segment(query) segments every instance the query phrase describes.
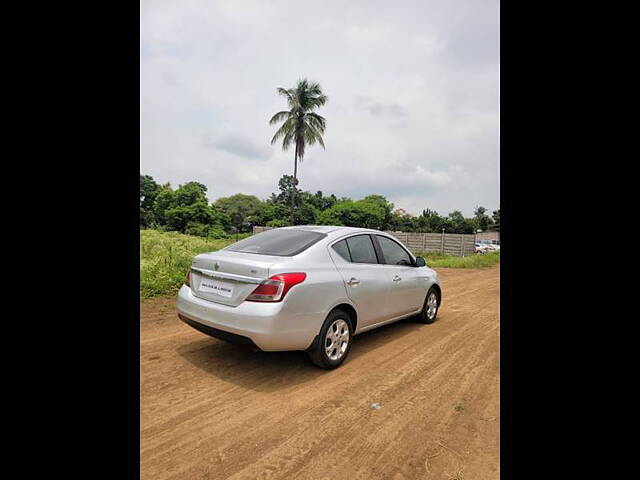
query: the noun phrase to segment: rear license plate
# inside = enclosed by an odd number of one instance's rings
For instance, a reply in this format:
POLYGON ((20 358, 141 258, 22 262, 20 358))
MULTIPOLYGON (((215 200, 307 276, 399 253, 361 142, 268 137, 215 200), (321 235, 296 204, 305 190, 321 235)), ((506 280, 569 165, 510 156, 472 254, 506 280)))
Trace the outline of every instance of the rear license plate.
POLYGON ((214 293, 223 297, 230 298, 233 296, 233 287, 230 283, 215 280, 207 278, 203 278, 198 289, 202 292, 209 293, 214 293))

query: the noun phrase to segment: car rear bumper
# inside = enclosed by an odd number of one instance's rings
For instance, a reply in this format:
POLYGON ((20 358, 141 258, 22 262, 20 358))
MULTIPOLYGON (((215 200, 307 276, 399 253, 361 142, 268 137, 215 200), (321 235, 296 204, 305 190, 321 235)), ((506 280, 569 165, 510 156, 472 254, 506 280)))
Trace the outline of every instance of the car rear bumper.
POLYGON ((178 316, 182 321, 195 329, 212 337, 227 341, 227 342, 240 344, 248 346, 254 349, 258 349, 257 345, 253 342, 250 338, 221 330, 215 328, 191 319, 179 313, 178 316))
POLYGON ((286 301, 274 303, 244 302, 237 306, 233 307, 201 299, 195 296, 187 285, 183 285, 178 294, 177 303, 177 310, 181 320, 200 331, 214 337, 233 342, 246 344, 267 351, 306 350, 317 335, 324 319, 323 314, 294 312, 287 305, 286 301))

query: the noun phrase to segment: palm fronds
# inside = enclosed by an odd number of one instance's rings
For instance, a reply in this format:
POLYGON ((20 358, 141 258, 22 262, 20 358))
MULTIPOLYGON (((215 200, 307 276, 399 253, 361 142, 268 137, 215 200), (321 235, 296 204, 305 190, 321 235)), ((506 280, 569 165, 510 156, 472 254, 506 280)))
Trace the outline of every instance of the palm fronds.
MULTIPOLYGON (((320 144, 324 150, 325 146, 322 136, 326 129, 326 119, 313 111, 324 105, 328 101, 328 97, 323 93, 320 84, 316 82, 310 82, 306 79, 300 79, 294 88, 287 89, 281 87, 277 88, 277 93, 286 98, 289 110, 277 112, 269 121, 270 126, 282 122, 271 141, 272 145, 282 138, 282 148, 286 151, 291 145, 295 143, 294 168, 294 180, 297 180, 297 164, 303 160, 307 145, 320 144)), ((293 210, 295 203, 295 189, 292 198, 292 222, 293 220, 293 210)))

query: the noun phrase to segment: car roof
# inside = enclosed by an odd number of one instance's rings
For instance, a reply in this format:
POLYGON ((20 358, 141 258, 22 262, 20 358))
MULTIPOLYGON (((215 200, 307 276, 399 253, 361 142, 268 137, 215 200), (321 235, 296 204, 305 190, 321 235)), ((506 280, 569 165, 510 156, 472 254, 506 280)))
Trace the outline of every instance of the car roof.
POLYGON ((338 226, 312 225, 301 225, 299 226, 280 227, 283 229, 300 230, 311 231, 325 234, 331 237, 337 237, 345 234, 362 232, 363 233, 385 233, 378 230, 372 229, 354 227, 338 226))

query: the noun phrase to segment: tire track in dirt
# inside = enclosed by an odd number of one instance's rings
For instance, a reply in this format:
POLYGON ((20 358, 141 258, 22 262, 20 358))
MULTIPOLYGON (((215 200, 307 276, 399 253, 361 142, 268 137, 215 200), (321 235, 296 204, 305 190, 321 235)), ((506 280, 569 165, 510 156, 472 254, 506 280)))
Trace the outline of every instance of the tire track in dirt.
POLYGON ((355 339, 350 358, 336 371, 323 371, 311 366, 303 353, 256 353, 203 336, 176 319, 173 299, 141 301, 141 477, 151 479, 231 478, 235 479, 326 478, 444 478, 463 467, 465 478, 498 478, 499 468, 499 267, 483 270, 439 270, 445 297, 438 321, 430 326, 404 321, 363 334, 355 339), (373 411, 370 404, 379 401, 383 407, 373 411))
MULTIPOLYGON (((382 450, 377 449, 378 457, 373 464, 373 469, 379 464, 384 468, 388 463, 388 456, 397 457, 396 447, 393 438, 399 438, 415 421, 415 415, 410 414, 418 405, 424 407, 420 413, 423 421, 427 420, 429 415, 441 418, 441 423, 447 424, 449 419, 453 414, 453 409, 446 412, 441 412, 437 409, 432 409, 431 405, 440 403, 445 406, 445 410, 454 406, 440 401, 441 397, 446 395, 456 397, 455 393, 451 395, 451 390, 459 391, 463 388, 450 385, 448 389, 443 389, 437 397, 423 394, 422 385, 433 385, 441 383, 452 375, 451 367, 441 367, 430 375, 426 375, 421 379, 412 371, 408 373, 404 372, 396 381, 385 383, 379 397, 386 399, 382 401, 383 408, 388 408, 399 421, 391 422, 382 422, 370 429, 369 435, 375 438, 382 438, 387 440, 382 450), (412 390, 418 393, 409 396, 412 390), (392 392, 392 396, 387 394, 392 392)), ((474 360, 461 362, 462 351, 458 350, 449 359, 460 371, 477 370, 474 360)), ((351 461, 347 462, 356 468, 359 457, 355 451, 353 456, 347 451, 345 457, 349 459, 355 458, 356 465, 351 461)), ((370 474, 371 463, 367 462, 364 476, 370 474)), ((419 363, 421 357, 416 357, 413 363, 419 363)), ((340 451, 334 448, 335 454, 339 457, 340 451)), ((330 458, 334 452, 328 452, 330 458)), ((481 347, 475 349, 480 353, 481 347)), ((348 466, 345 461, 343 467, 348 466)), ((411 463, 406 461, 405 466, 411 463)))

